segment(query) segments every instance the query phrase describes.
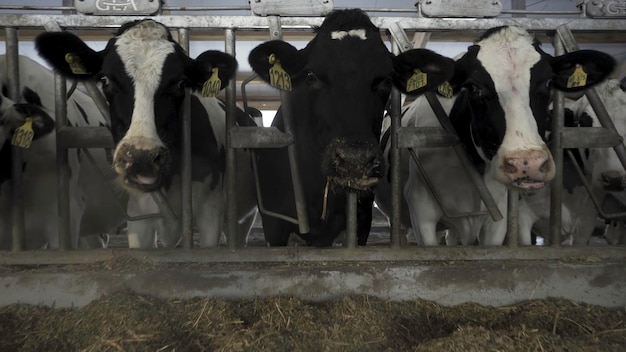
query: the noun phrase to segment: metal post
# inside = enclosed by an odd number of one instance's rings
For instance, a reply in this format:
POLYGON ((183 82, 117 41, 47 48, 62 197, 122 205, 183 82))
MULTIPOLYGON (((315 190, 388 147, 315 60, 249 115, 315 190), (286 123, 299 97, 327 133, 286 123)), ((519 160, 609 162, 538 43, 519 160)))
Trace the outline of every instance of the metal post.
POLYGON ((346 223, 346 243, 344 243, 344 247, 350 249, 356 248, 357 236, 357 193, 352 191, 348 191, 346 199, 346 216, 347 214, 346 223))
MULTIPOLYGON (((182 248, 189 249, 193 248, 193 227, 192 223, 193 215, 191 180, 191 124, 191 99, 189 89, 186 89, 183 103, 182 114, 182 135, 183 151, 181 163, 181 200, 182 248)), ((178 43, 188 54, 189 50, 189 29, 185 28, 178 28, 178 43)))
MULTIPOLYGON (((292 183, 294 191, 294 196, 299 229, 299 233, 303 234, 310 232, 307 206, 303 188, 301 182, 301 177, 299 168, 296 148, 296 144, 294 143, 287 146, 288 159, 290 166, 292 183)), ((291 113, 291 106, 289 97, 287 92, 280 90, 281 102, 281 107, 285 131, 286 134, 294 135, 293 123, 291 113)), ((282 39, 282 28, 279 16, 268 16, 268 21, 270 32, 270 39, 275 40, 282 39)))
MULTIPOLYGON (((66 250, 71 248, 70 227, 69 183, 70 173, 68 162, 68 150, 57 137, 56 142, 56 152, 57 156, 56 160, 57 170, 57 199, 58 221, 59 250, 66 250)), ((55 82, 55 113, 56 133, 67 126, 67 105, 66 82, 65 78, 56 72, 54 76, 55 82)))
MULTIPOLYGON (((400 171, 400 150, 398 146, 398 133, 401 123, 401 96, 400 92, 397 88, 393 87, 391 95, 391 109, 390 113, 391 121, 391 128, 390 168, 391 200, 391 212, 392 214, 390 224, 390 246, 397 249, 401 244, 401 215, 402 195, 400 171)), ((392 50, 395 55, 401 53, 397 41, 392 39, 392 50)))
MULTIPOLYGON (((555 89, 553 96, 552 136, 552 153, 556 171, 554 180, 552 182, 550 204, 550 239, 552 246, 560 246, 560 237, 562 225, 562 210, 563 166, 562 133, 564 125, 564 92, 555 89)), ((564 54, 564 47, 559 35, 553 38, 553 43, 555 50, 555 55, 560 55, 564 54)))
POLYGON ((507 205, 508 209, 507 216, 507 245, 510 247, 517 247, 519 240, 519 191, 514 189, 509 188, 507 196, 507 205))
MULTIPOLYGON (((227 207, 226 219, 228 248, 233 249, 239 248, 243 245, 240 241, 238 234, 237 187, 236 180, 237 170, 236 166, 237 162, 237 158, 236 149, 231 147, 230 141, 231 137, 229 132, 236 124, 236 116, 237 112, 236 101, 236 81, 233 79, 226 88, 225 92, 226 98, 226 139, 227 143, 226 154, 226 176, 225 180, 227 207)), ((236 58, 236 37, 234 29, 230 28, 225 30, 225 52, 236 58)))
MULTIPOLYGON (((21 147, 15 146, 11 146, 12 163, 11 184, 11 198, 12 204, 11 208, 12 234, 12 250, 16 252, 23 250, 25 235, 24 202, 22 174, 22 152, 21 147)), ((5 28, 6 39, 7 67, 6 66, 9 92, 9 98, 15 102, 19 102, 20 96, 19 67, 19 63, 18 34, 16 28, 5 28)))

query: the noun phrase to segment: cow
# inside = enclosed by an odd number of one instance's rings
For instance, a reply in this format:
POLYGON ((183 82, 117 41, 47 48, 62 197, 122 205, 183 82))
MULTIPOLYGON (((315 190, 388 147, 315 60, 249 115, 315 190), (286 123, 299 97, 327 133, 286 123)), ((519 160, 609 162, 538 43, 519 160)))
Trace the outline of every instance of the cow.
MULTIPOLYGON (((581 151, 579 159, 585 172, 586 180, 592 187, 592 194, 600 203, 607 213, 623 212, 625 208, 623 195, 626 187, 626 173, 614 150, 610 148, 592 148, 581 151)), ((586 190, 579 186, 569 188, 564 195, 564 204, 571 208, 579 224, 580 228, 576 235, 569 239, 573 244, 587 244, 597 222, 597 218, 601 217, 590 198, 586 190)), ((595 88, 603 103, 617 131, 623 139, 626 135, 626 121, 621 117, 626 106, 626 92, 620 81, 616 79, 608 79, 600 84, 595 88)), ((571 120, 577 122, 575 126, 601 127, 598 119, 586 96, 566 105, 566 114, 572 116, 571 120)), ((623 218, 607 219, 608 226, 604 235, 611 244, 624 243, 624 229, 623 218)))
MULTIPOLYGON (((378 142, 384 110, 393 85, 405 92, 417 95, 434 88, 451 76, 453 61, 426 49, 415 49, 397 56, 392 55, 381 39, 380 31, 361 9, 334 10, 326 16, 322 24, 314 29, 315 36, 301 51, 281 40, 268 41, 254 48, 249 55, 249 62, 254 71, 265 81, 286 90, 291 108, 287 113, 293 117, 293 133, 310 227, 309 233, 300 233, 297 224, 261 212, 265 238, 270 246, 285 246, 291 233, 301 235, 308 245, 329 246, 346 227, 346 194, 350 191, 357 193, 357 236, 359 245, 366 245, 372 219, 373 189, 386 170, 383 164, 378 142)), ((296 211, 287 151, 283 148, 266 148, 255 151, 262 200, 266 209, 295 218, 296 211)), ((272 125, 284 132, 284 104, 277 112, 272 125)))
MULTIPOLYGON (((516 189, 523 195, 534 193, 549 185, 555 174, 554 160, 545 142, 546 123, 552 88, 564 91, 580 91, 601 81, 611 72, 615 63, 609 55, 595 51, 586 50, 553 57, 544 52, 537 41, 525 29, 514 26, 504 26, 487 30, 455 63, 454 77, 449 82, 453 93, 451 97, 438 97, 476 170, 483 175, 483 179, 505 220, 507 216, 507 189, 516 189)), ((426 246, 438 245, 436 230, 438 222, 447 225, 463 244, 502 245, 506 234, 506 221, 494 221, 487 215, 455 217, 485 209, 452 148, 423 148, 416 151, 420 162, 441 197, 445 207, 451 214, 445 217, 414 162, 404 153, 403 195, 410 224, 404 224, 411 227, 419 243, 426 246)), ((402 126, 441 127, 426 99, 420 96, 406 110, 402 118, 402 126)), ((530 244, 530 221, 520 221, 520 243, 530 244)), ((389 206, 381 196, 381 209, 389 214, 389 206)), ((389 184, 379 184, 378 191, 388 192, 389 184)), ((527 203, 519 206, 526 209, 527 203)))
MULTIPOLYGON (((82 81, 86 80, 99 81, 109 105, 112 135, 116 145, 112 163, 120 184, 129 194, 128 214, 134 216, 157 212, 158 208, 150 192, 163 191, 175 213, 181 215, 182 112, 186 89, 191 89, 191 137, 193 218, 199 232, 200 247, 217 247, 220 242, 226 206, 224 183, 226 137, 224 105, 214 96, 227 85, 237 69, 235 57, 218 51, 205 51, 195 59, 190 58, 180 45, 175 42, 166 26, 150 19, 129 22, 121 26, 103 51, 95 51, 76 35, 65 32, 49 32, 38 35, 35 41, 39 55, 64 76, 82 81)), ((129 221, 127 225, 129 248, 150 248, 157 246, 157 239, 165 247, 175 246, 181 237, 175 221, 166 221, 162 218, 151 218, 142 220, 129 221)), ((238 174, 227 176, 237 179, 239 199, 235 199, 240 214, 238 235, 244 241, 256 214, 256 201, 249 157, 245 151, 238 151, 238 174)))
MULTIPOLYGON (((56 134, 52 133, 55 125, 55 113, 54 74, 41 64, 25 56, 18 56, 19 84, 23 89, 22 100, 26 102, 18 104, 19 110, 32 117, 33 139, 30 145, 23 145, 22 153, 23 165, 23 184, 25 223, 25 236, 24 249, 59 248, 57 204, 56 134)), ((70 221, 70 246, 74 248, 83 247, 101 247, 105 245, 99 238, 100 234, 108 233, 114 227, 124 221, 123 214, 118 211, 110 191, 104 186, 101 178, 97 178, 97 172, 92 164, 76 149, 68 149, 70 221), (91 212, 94 216, 84 217, 85 212, 91 212), (90 202, 85 199, 85 195, 89 195, 90 202)), ((72 126, 105 126, 106 122, 95 106, 91 98, 78 89, 68 97, 67 106, 68 123, 72 126)), ((0 248, 5 249, 11 248, 11 232, 12 226, 11 211, 10 182, 2 182, 0 194, 0 248)), ((1 171, 2 181, 11 177, 12 158, 8 139, 2 148, 1 171)), ((91 152, 99 167, 103 168, 108 164, 104 150, 91 149, 91 152)), ((0 76, 3 87, 6 86, 6 56, 0 56, 0 76)), ((17 119, 11 125, 20 124, 21 119, 17 119)), ((2 103, 3 107, 8 100, 3 97, 2 103)))

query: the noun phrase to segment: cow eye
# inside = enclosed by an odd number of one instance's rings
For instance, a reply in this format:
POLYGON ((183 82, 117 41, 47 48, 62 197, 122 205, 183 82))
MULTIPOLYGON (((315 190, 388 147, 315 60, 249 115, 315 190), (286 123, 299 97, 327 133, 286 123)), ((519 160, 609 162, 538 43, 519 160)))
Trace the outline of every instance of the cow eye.
POLYGON ((307 84, 314 84, 318 82, 319 80, 318 78, 313 72, 309 71, 306 73, 305 80, 307 84))
POLYGON ((100 79, 103 89, 104 88, 108 87, 110 83, 110 80, 108 76, 102 76, 100 79))
POLYGON ((469 87, 469 91, 470 95, 474 98, 482 98, 483 96, 483 91, 481 87, 475 84, 470 84, 469 87))

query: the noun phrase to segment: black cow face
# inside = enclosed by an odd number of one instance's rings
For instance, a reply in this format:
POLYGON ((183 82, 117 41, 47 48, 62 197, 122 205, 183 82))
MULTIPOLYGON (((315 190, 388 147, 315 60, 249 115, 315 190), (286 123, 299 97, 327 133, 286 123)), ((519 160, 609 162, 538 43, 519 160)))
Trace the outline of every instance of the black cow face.
MULTIPOLYGON (((296 141, 310 162, 307 171, 312 167, 336 185, 359 190, 369 190, 383 174, 382 158, 378 143, 384 109, 393 83, 406 92, 407 83, 414 74, 420 74, 421 81, 409 88, 413 94, 419 94, 437 86, 448 78, 453 69, 452 61, 427 50, 419 49, 394 57, 381 40, 379 30, 361 10, 335 11, 327 16, 322 26, 316 29, 316 37, 301 51, 283 41, 272 41, 261 44, 250 53, 249 60, 252 68, 266 81, 280 88, 290 90, 289 96, 292 108, 289 112, 295 121, 296 141)), ((282 118, 280 114, 273 123, 282 128, 282 118)))
POLYGON ((110 106, 113 138, 117 144, 113 162, 116 171, 127 187, 143 191, 151 191, 168 185, 175 168, 177 168, 181 142, 180 115, 186 87, 215 93, 225 87, 237 68, 237 63, 232 56, 220 52, 210 51, 204 52, 196 60, 190 59, 180 46, 174 42, 167 28, 161 24, 150 20, 129 23, 123 26, 102 52, 94 52, 79 38, 69 33, 44 33, 37 37, 36 43, 39 54, 64 75, 80 79, 99 79, 110 106))
POLYGON ((541 188, 553 179, 555 171, 554 164, 550 151, 544 142, 548 109, 552 88, 564 91, 574 91, 584 89, 601 81, 613 70, 614 62, 610 56, 596 51, 579 51, 554 58, 545 53, 525 30, 515 27, 499 27, 489 31, 456 62, 455 74, 451 82, 458 95, 450 117, 462 139, 469 148, 475 162, 491 161, 492 173, 498 181, 525 191, 541 188))

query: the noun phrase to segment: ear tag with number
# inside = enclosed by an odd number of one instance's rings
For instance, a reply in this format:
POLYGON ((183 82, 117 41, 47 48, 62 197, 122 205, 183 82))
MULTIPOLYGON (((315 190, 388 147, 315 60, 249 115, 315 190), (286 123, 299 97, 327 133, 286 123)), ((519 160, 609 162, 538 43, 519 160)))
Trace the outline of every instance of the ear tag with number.
POLYGON ((269 63, 273 65, 269 70, 270 81, 270 85, 274 87, 282 90, 291 91, 291 79, 289 75, 282 67, 279 60, 276 58, 275 54, 271 54, 268 58, 269 63))
POLYGON ((201 94, 204 97, 214 97, 218 95, 221 89, 221 81, 218 74, 220 70, 216 67, 212 69, 212 75, 208 80, 204 82, 201 94))
POLYGON ((65 56, 65 61, 68 63, 73 74, 88 74, 88 73, 83 64, 79 56, 71 53, 67 53, 65 56))
POLYGON ((427 85, 427 74, 423 72, 419 69, 414 69, 414 73, 413 74, 408 80, 406 86, 406 90, 407 92, 411 92, 427 85))
POLYGON ((34 136, 34 132, 32 126, 33 118, 28 116, 25 120, 24 124, 16 129, 11 140, 11 144, 23 148, 29 148, 32 142, 34 136))
POLYGON ((575 69, 571 76, 568 79, 567 84, 567 88, 575 88, 577 87, 586 86, 587 75, 583 68, 580 64, 577 64, 575 69))
POLYGON ((447 98, 452 98, 453 96, 453 89, 451 85, 447 81, 438 86, 438 92, 443 96, 447 98))

